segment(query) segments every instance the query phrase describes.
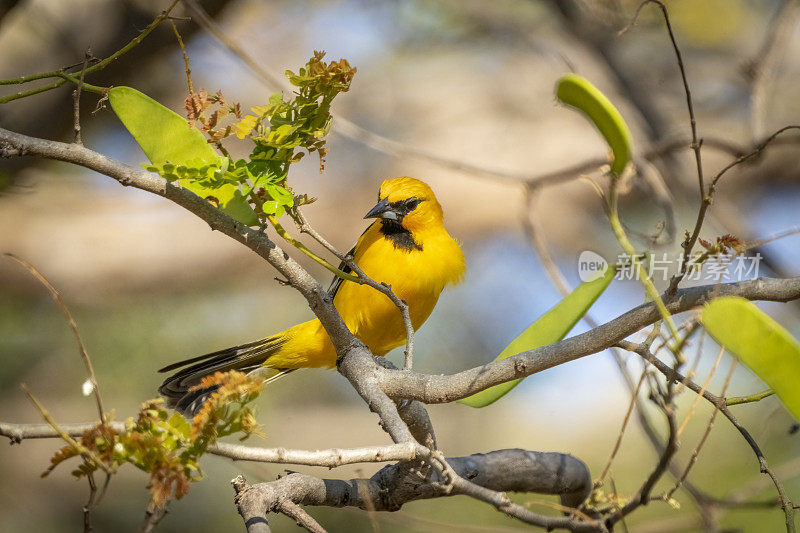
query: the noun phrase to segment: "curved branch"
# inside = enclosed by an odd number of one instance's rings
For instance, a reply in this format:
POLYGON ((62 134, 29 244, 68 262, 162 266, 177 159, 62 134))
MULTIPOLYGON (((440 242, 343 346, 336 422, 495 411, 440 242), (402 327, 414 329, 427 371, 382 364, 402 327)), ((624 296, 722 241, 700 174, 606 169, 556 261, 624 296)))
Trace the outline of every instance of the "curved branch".
MULTIPOLYGON (((281 506, 288 502, 305 506, 355 507, 380 511, 396 511, 409 501, 472 493, 459 483, 448 484, 445 479, 430 479, 420 476, 419 464, 400 463, 385 467, 368 479, 332 480, 294 473, 271 482, 248 485, 241 476, 233 481, 239 510, 246 524, 263 528, 266 524, 266 513, 272 511, 282 512, 281 506)), ((446 459, 453 473, 470 485, 475 485, 494 495, 504 498, 504 503, 495 505, 502 511, 523 521, 549 529, 563 528, 575 531, 606 531, 600 520, 580 520, 567 516, 550 517, 539 515, 509 501, 502 491, 533 492, 561 495, 563 504, 572 506, 583 501, 591 490, 592 485, 590 473, 583 462, 567 454, 534 452, 520 449, 508 449, 488 453, 446 459)))
MULTIPOLYGON (((623 339, 660 319, 659 311, 652 302, 637 307, 608 322, 586 332, 540 348, 517 354, 511 357, 450 375, 428 375, 401 371, 381 370, 381 388, 391 397, 418 400, 425 403, 446 403, 471 395, 494 385, 528 376, 567 362, 596 353, 615 345, 623 339)), ((718 285, 706 285, 678 290, 673 301, 667 307, 670 313, 675 314, 701 306, 713 297, 722 296, 738 296, 751 300, 760 300, 784 302, 800 298, 800 276, 784 279, 764 278, 718 285)))

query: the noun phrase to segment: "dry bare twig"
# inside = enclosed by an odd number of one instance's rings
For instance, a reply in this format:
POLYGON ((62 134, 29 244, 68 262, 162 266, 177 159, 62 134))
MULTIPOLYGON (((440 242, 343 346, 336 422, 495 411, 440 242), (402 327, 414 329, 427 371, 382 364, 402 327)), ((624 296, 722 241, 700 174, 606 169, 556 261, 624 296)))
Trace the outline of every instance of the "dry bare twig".
POLYGON ((782 484, 769 465, 762 451, 748 430, 744 427, 727 407, 725 399, 714 395, 707 390, 701 392, 702 387, 659 360, 648 350, 640 345, 627 341, 621 341, 616 344, 624 349, 637 353, 649 362, 671 382, 684 382, 689 389, 700 395, 708 401, 726 417, 739 432, 748 444, 755 455, 759 465, 760 472, 769 476, 778 494, 781 506, 786 516, 787 531, 794 531, 794 512, 793 505, 782 484))
MULTIPOLYGON (((664 501, 669 501, 674 493, 685 481, 690 471, 696 462, 697 458, 709 435, 719 410, 715 405, 713 411, 702 437, 692 453, 689 461, 678 481, 663 497, 664 501)), ((719 396, 724 397, 737 364, 737 360, 734 359, 728 373, 719 396)), ((696 397, 699 398, 702 392, 696 397)), ((713 370, 710 374, 713 375, 713 370)))
POLYGON ((88 379, 91 386, 91 391, 94 396, 100 421, 104 422, 106 419, 102 400, 93 366, 91 360, 81 336, 76 322, 73 316, 69 310, 59 292, 39 270, 27 261, 11 253, 4 254, 20 264, 47 289, 63 314, 74 335, 80 354, 88 373, 88 379))

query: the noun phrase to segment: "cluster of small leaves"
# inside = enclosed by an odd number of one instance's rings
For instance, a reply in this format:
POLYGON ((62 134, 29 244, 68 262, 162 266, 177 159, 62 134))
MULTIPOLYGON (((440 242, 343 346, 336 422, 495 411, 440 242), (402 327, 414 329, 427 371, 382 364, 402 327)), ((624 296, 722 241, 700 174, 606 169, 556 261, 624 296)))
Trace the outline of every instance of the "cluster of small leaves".
POLYGON ((716 242, 712 243, 701 238, 697 240, 709 254, 725 254, 732 251, 735 253, 742 253, 747 250, 746 243, 739 238, 731 234, 726 234, 716 238, 716 242))
POLYGON ((107 425, 100 424, 84 433, 78 442, 84 452, 70 445, 61 448, 51 459, 51 465, 41 476, 46 476, 61 462, 80 455, 84 461, 71 473, 79 478, 103 468, 114 473, 122 464, 129 463, 150 474, 149 488, 154 506, 161 508, 172 498, 179 499, 188 493, 190 484, 203 478, 198 462, 207 449, 217 438, 240 433, 242 440, 253 434, 260 434, 260 429, 248 404, 257 397, 262 387, 262 383, 236 371, 226 373, 219 373, 204 379, 202 387, 217 387, 208 401, 191 422, 178 413, 170 414, 160 398, 149 400, 143 404, 137 417, 128 419, 124 432, 119 433, 107 425), (97 465, 95 458, 101 459, 104 465, 97 465))
POLYGON ((747 244, 739 238, 731 234, 726 234, 716 238, 713 243, 700 238, 698 242, 705 250, 701 253, 692 261, 691 266, 694 269, 700 268, 701 265, 707 261, 709 257, 718 256, 724 256, 730 254, 734 255, 744 253, 747 249, 747 244))
POLYGON ((333 99, 340 93, 348 91, 356 70, 344 59, 327 63, 323 60, 325 52, 315 51, 313 57, 297 73, 287 70, 285 75, 297 89, 292 99, 286 100, 281 92, 273 94, 266 105, 253 107, 253 115, 245 116, 234 128, 239 139, 248 136, 255 144, 249 161, 243 164, 238 161, 234 164, 234 168, 246 168, 255 192, 254 203, 266 214, 282 214, 282 207, 292 207, 287 201, 291 194, 286 185, 286 178, 290 165, 301 160, 305 153, 318 152, 320 159, 320 173, 324 170, 326 136, 330 130, 332 119, 330 109, 333 99))
POLYGON ((251 158, 260 158, 285 162, 296 162, 303 156, 303 152, 295 153, 295 148, 303 148, 310 152, 317 151, 320 156, 321 171, 324 167, 325 138, 331 127, 330 107, 334 98, 340 93, 348 91, 356 70, 344 59, 327 63, 323 60, 325 52, 316 50, 313 56, 297 74, 287 69, 286 77, 297 89, 292 100, 284 100, 283 93, 276 93, 271 96, 267 105, 251 108, 255 115, 247 115, 236 127, 237 136, 244 138, 247 134, 257 145, 251 158))
POLYGON ((217 143, 233 133, 234 126, 230 124, 223 127, 221 123, 225 117, 231 115, 240 121, 243 117, 239 103, 228 105, 220 89, 215 95, 209 95, 205 89, 201 89, 198 93, 190 93, 185 102, 185 107, 187 114, 187 120, 190 127, 195 127, 196 122, 200 122, 200 129, 210 137, 209 142, 217 143), (217 108, 207 116, 206 111, 216 103, 217 108))
POLYGON ((117 441, 118 435, 114 429, 104 424, 100 424, 84 432, 78 443, 83 447, 83 451, 69 445, 58 450, 51 459, 51 465, 41 474, 42 478, 46 477, 62 462, 70 458, 83 455, 84 460, 76 469, 72 471, 72 475, 79 478, 93 473, 105 466, 113 470, 116 466, 113 454, 114 448, 109 444, 117 441), (95 458, 101 460, 103 465, 96 463, 95 458), (92 456, 84 452, 86 451, 92 452, 92 456))
POLYGON ((314 56, 296 73, 286 70, 286 76, 297 89, 288 101, 281 92, 272 94, 266 105, 252 107, 252 115, 242 116, 240 103, 228 104, 221 92, 211 95, 204 90, 190 94, 185 103, 188 123, 192 126, 199 122, 202 131, 208 134, 210 142, 220 145, 220 141, 234 133, 241 139, 249 137, 255 144, 249 159, 227 159, 227 168, 201 164, 194 166, 190 163, 182 164, 148 165, 144 167, 171 180, 181 179, 212 189, 233 185, 239 188, 262 222, 267 214, 279 217, 296 205, 313 201, 307 197, 298 202, 287 183, 289 165, 300 161, 305 153, 318 152, 320 159, 320 172, 324 170, 326 136, 330 130, 332 118, 330 112, 331 103, 339 93, 348 91, 356 70, 344 59, 328 63, 323 60, 325 52, 315 51, 314 56), (235 116, 240 122, 223 126, 222 120, 229 116, 235 116), (215 104, 217 108, 209 113, 215 104))

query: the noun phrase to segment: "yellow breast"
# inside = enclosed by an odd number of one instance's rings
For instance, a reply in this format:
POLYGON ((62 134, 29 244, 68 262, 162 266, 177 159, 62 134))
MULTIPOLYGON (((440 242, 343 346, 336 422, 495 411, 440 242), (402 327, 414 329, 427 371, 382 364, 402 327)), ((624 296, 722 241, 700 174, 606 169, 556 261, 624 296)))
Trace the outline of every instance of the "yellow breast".
MULTIPOLYGON (((396 246, 380 232, 380 222, 375 222, 362 236, 357 245, 354 260, 366 274, 376 281, 389 284, 396 295, 408 304, 413 325, 416 330, 423 324, 433 310, 444 287, 448 284, 460 282, 465 269, 463 254, 458 245, 441 226, 414 233, 414 239, 421 249, 415 248, 409 250, 396 246)), ((334 303, 349 328, 377 355, 384 355, 389 351, 405 343, 405 331, 400 312, 388 297, 370 287, 345 281, 335 296, 334 303)))

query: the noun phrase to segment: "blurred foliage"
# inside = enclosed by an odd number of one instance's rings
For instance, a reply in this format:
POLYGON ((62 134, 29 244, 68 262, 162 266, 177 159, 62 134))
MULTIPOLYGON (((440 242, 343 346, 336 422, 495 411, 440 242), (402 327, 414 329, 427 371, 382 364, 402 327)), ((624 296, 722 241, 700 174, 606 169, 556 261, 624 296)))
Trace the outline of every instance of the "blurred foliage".
POLYGON ((41 476, 46 477, 61 463, 74 457, 80 457, 83 461, 71 474, 78 478, 91 475, 100 470, 112 476, 122 464, 130 464, 151 475, 148 486, 155 508, 161 508, 172 498, 180 499, 189 492, 189 483, 203 479, 199 461, 211 443, 224 436, 242 433, 241 441, 261 431, 248 404, 256 398, 263 387, 262 382, 236 371, 206 376, 196 388, 217 388, 190 422, 177 412, 170 413, 164 406, 161 398, 149 400, 143 404, 137 417, 127 419, 124 432, 119 433, 107 424, 108 420, 87 431, 75 442, 70 442, 55 453, 48 468, 41 476))
POLYGON ((672 0, 667 3, 672 19, 683 35, 695 46, 714 47, 723 46, 740 37, 745 25, 753 18, 752 4, 749 5, 742 0, 704 0, 700 2, 693 0, 672 0))

